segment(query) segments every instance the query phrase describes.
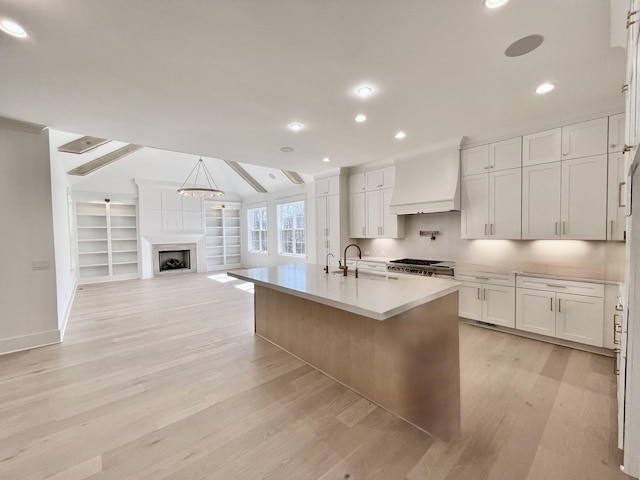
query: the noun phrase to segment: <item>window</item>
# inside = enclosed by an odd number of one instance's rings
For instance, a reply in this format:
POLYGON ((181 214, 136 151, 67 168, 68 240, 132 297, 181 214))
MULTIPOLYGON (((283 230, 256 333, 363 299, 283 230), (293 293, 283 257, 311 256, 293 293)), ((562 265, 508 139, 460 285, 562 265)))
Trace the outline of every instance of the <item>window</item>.
POLYGON ((306 252, 305 208, 305 201, 298 201, 290 203, 278 205, 278 253, 282 255, 305 256, 306 252))
POLYGON ((248 251, 254 253, 268 253, 268 240, 267 207, 260 207, 247 210, 248 222, 248 230, 249 234, 248 243, 248 251))

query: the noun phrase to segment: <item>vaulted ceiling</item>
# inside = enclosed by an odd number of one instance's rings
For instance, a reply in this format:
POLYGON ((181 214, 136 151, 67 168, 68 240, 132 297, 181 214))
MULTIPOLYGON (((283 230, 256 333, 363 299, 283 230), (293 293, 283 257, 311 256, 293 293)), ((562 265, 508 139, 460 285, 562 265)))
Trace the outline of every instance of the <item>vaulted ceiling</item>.
MULTIPOLYGON (((23 40, 0 34, 0 116, 47 125, 57 129, 187 154, 189 170, 196 155, 309 173, 402 156, 451 138, 484 134, 624 108, 620 87, 624 80, 625 49, 610 46, 610 0, 512 0, 500 9, 488 10, 480 0, 188 0, 184 1, 152 0, 50 0, 44 1, 2 0, 0 14, 21 23, 30 36, 23 40), (513 42, 532 33, 545 37, 541 47, 526 55, 509 59, 503 52, 513 42), (546 80, 556 84, 556 90, 544 96, 534 94, 535 87, 546 80), (366 83, 375 89, 369 98, 358 98, 354 89, 366 83), (304 127, 296 133, 287 127, 297 121, 304 127), (366 122, 354 122, 356 114, 366 114, 366 122), (407 132, 403 140, 393 138, 397 131, 407 132), (280 147, 292 147, 295 151, 283 154, 280 147)), ((124 159, 105 169, 116 169, 124 159)))

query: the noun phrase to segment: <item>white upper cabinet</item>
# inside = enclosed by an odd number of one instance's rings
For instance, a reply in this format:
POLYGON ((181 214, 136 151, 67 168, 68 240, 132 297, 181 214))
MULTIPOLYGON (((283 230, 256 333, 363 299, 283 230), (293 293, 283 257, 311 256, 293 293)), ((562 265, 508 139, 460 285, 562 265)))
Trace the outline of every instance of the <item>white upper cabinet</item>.
POLYGON ((625 144, 625 113, 621 114, 615 115, 609 117, 608 132, 608 153, 622 152, 625 144))
POLYGON ((364 173, 365 190, 367 191, 391 188, 394 186, 395 176, 395 167, 391 166, 383 168, 369 171, 364 173))
POLYGON ((622 241, 626 240, 626 204, 627 200, 626 181, 626 162, 625 155, 621 153, 609 154, 608 163, 608 179, 607 224, 607 240, 615 240, 622 241))
POLYGON ((562 159, 566 160, 607 153, 608 117, 598 119, 566 126, 562 127, 562 159))
POLYGON ((559 224, 560 216, 561 166, 560 162, 524 167, 522 171, 522 239, 560 239, 560 234, 559 224))
POLYGON ((561 160, 562 130, 559 128, 522 136, 522 166, 536 165, 559 161, 561 160))
POLYGON ((489 145, 482 145, 482 146, 461 150, 461 176, 473 175, 487 172, 489 168, 489 145))
POLYGON ((521 168, 514 168, 516 169, 505 170, 489 173, 489 226, 488 230, 490 238, 503 239, 521 239, 521 168))
POLYGON ((489 178, 488 174, 481 174, 477 175, 467 176, 461 178, 461 238, 468 239, 487 238, 489 231, 489 223, 488 219, 489 205, 489 178))
POLYGON ((349 193, 352 194, 363 192, 365 191, 365 173, 357 173, 359 174, 354 174, 349 177, 349 193))
POLYGON ((382 228, 381 232, 383 237, 390 238, 403 238, 405 235, 405 217, 400 215, 395 215, 390 213, 390 206, 393 189, 385 189, 380 192, 382 203, 382 209, 381 213, 382 217, 382 228))
POLYGON ((336 176, 334 176, 323 178, 318 179, 315 181, 316 185, 316 196, 336 195, 340 193, 340 178, 337 174, 336 176))
POLYGON ((490 172, 498 171, 516 168, 520 168, 522 163, 522 137, 515 138, 499 142, 489 144, 488 157, 488 164, 490 172))
POLYGON ((562 180, 561 219, 562 225, 561 237, 567 239, 606 240, 607 188, 607 156, 606 154, 570 160, 562 162, 562 180))
POLYGON ((350 195, 349 208, 350 208, 349 223, 350 227, 349 234, 350 238, 366 238, 366 221, 365 198, 365 192, 350 195))

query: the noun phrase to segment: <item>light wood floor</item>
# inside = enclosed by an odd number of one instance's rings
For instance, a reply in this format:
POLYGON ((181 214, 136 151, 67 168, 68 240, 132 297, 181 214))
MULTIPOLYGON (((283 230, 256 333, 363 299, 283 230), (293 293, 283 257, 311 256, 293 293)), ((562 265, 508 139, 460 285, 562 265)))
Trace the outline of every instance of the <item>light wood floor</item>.
POLYGON ((437 441, 377 407, 253 334, 253 294, 238 288, 239 279, 224 284, 197 274, 79 287, 63 344, 0 357, 0 480, 54 479, 59 480, 104 479, 315 479, 388 480, 403 479, 608 480, 630 478, 618 472, 622 453, 616 449, 615 396, 612 359, 461 324, 462 439, 451 443, 437 441))

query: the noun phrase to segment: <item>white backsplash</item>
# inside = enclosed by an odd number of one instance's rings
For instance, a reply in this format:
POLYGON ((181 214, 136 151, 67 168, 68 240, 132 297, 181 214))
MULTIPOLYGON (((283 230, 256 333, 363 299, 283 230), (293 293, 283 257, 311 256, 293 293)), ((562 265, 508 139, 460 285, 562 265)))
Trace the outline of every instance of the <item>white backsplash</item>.
POLYGON ((460 212, 447 212, 445 213, 410 215, 406 217, 406 234, 404 239, 358 239, 358 245, 371 256, 395 258, 407 257, 429 259, 449 260, 461 263, 468 263, 509 268, 536 273, 542 273, 620 281, 624 280, 625 243, 619 242, 562 240, 461 240, 460 212), (428 236, 419 236, 420 230, 441 232, 433 242, 428 236))

